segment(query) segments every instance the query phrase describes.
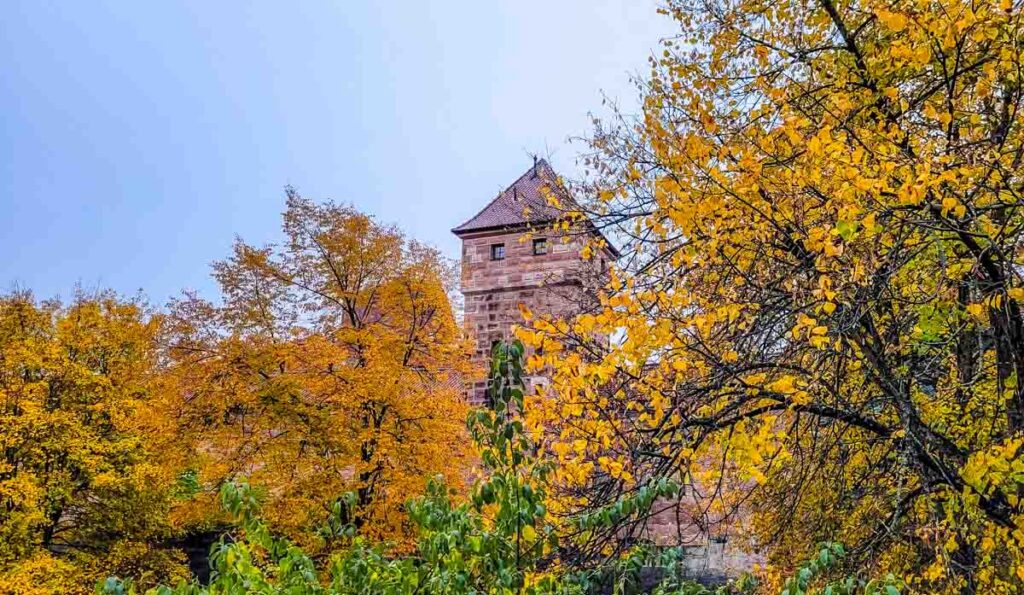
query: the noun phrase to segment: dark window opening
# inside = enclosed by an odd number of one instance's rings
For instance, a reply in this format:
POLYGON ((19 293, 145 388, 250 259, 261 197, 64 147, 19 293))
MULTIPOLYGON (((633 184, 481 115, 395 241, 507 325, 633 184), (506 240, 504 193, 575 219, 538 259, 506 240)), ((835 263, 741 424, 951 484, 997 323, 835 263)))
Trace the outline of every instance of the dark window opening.
POLYGON ((533 255, 542 255, 547 254, 548 250, 548 246, 546 238, 537 238, 533 240, 533 255))
POLYGON ((505 244, 495 244, 491 246, 491 260, 503 260, 505 257, 505 244))

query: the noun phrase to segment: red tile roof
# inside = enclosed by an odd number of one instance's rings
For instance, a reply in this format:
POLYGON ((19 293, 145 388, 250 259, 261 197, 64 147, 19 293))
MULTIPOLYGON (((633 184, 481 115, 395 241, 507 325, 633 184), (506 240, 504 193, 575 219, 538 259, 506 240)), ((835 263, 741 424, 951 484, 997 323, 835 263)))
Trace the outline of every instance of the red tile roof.
POLYGON ((521 226, 527 224, 540 224, 553 221, 563 214, 560 210, 547 204, 547 190, 563 201, 563 208, 571 208, 573 204, 565 191, 558 183, 558 178, 546 160, 540 159, 507 188, 503 191, 472 218, 451 230, 457 235, 474 231, 521 226))
MULTIPOLYGON (((569 210, 576 209, 578 205, 562 184, 559 183, 557 175, 545 159, 539 159, 511 185, 500 193, 478 213, 467 221, 451 230, 457 236, 477 231, 514 229, 528 225, 541 225, 555 221, 569 210), (550 192, 561 201, 561 209, 548 205, 547 198, 550 192)), ((613 258, 619 258, 619 252, 593 224, 588 221, 586 227, 589 232, 603 239, 613 258)))

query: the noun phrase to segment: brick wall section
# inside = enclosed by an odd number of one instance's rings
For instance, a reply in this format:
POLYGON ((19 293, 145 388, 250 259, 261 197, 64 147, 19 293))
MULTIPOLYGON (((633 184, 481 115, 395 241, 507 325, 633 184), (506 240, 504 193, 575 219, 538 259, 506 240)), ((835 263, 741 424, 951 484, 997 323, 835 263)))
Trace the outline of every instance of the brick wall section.
MULTIPOLYGON (((462 235, 461 286, 464 299, 464 326, 474 345, 474 361, 482 366, 486 366, 492 344, 496 341, 512 339, 512 326, 522 323, 520 304, 535 312, 558 316, 570 316, 579 306, 579 287, 583 280, 591 277, 602 266, 601 257, 586 262, 579 258, 583 240, 578 237, 537 233, 526 237, 524 228, 511 231, 480 232, 462 235), (535 254, 533 239, 546 238, 547 249, 545 254, 535 254), (504 258, 500 260, 491 259, 494 245, 504 245, 504 258)), ((468 397, 472 404, 486 403, 486 381, 481 379, 468 388, 468 397)), ((605 263, 611 255, 604 255, 605 263)))

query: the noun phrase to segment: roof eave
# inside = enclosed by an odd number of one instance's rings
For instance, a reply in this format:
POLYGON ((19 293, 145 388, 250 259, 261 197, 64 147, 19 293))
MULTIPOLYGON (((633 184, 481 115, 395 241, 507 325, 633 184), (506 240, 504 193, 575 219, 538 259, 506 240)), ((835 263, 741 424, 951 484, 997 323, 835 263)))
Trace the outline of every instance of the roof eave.
POLYGON ((457 227, 450 230, 453 234, 459 237, 471 234, 495 232, 511 232, 549 224, 557 220, 553 218, 551 219, 540 220, 504 225, 486 226, 463 229, 457 227))

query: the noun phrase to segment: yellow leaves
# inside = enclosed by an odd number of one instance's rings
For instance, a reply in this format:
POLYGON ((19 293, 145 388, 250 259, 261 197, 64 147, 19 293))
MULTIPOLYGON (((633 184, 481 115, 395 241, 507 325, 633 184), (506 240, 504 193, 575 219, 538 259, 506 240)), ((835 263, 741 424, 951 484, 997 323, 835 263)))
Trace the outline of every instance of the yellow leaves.
POLYGON ((813 291, 813 295, 823 298, 830 301, 834 300, 836 296, 836 292, 832 289, 833 283, 831 278, 826 275, 821 275, 818 280, 818 287, 813 291))
POLYGON ((928 44, 924 42, 919 42, 913 50, 913 62, 918 66, 925 66, 931 61, 932 57, 931 49, 928 44))
POLYGON ((769 49, 765 46, 761 44, 754 45, 754 53, 759 63, 763 66, 767 65, 769 60, 768 60, 770 53, 769 49))
POLYGON ((784 394, 790 394, 796 391, 796 378, 791 375, 784 375, 766 386, 767 390, 784 394))
POLYGON ((943 546, 944 550, 948 553, 955 552, 959 547, 957 540, 955 535, 951 534, 946 541, 943 546))
POLYGON ((946 569, 940 558, 927 567, 927 569, 922 574, 923 578, 928 581, 936 581, 946 574, 946 569))
POLYGON ((941 208, 941 214, 945 216, 959 203, 955 197, 948 196, 943 198, 941 208))
POLYGON ((810 393, 806 391, 797 391, 791 396, 790 401, 793 405, 800 406, 809 404, 812 400, 810 393))
POLYGON ((981 541, 980 548, 982 552, 991 552, 995 546, 995 541, 989 535, 985 535, 981 541))
MULTIPOLYGON (((894 445, 910 441, 878 380, 878 357, 892 368, 885 373, 907 380, 921 420, 966 451, 986 443, 1005 429, 1005 397, 1015 386, 1009 375, 1000 389, 993 346, 974 341, 980 360, 966 368, 956 353, 957 332, 984 333, 968 317, 981 321, 1004 308, 977 296, 989 288, 975 252, 960 245, 959 232, 1015 263, 1020 255, 1003 213, 1018 202, 1011 151, 999 151, 992 142, 996 114, 984 103, 1017 77, 1019 25, 993 12, 998 3, 950 6, 872 2, 847 15, 858 28, 864 67, 840 51, 807 56, 807 71, 798 82, 770 74, 761 65, 802 47, 826 47, 835 41, 835 24, 819 6, 795 17, 795 5, 731 6, 721 24, 693 10, 701 32, 749 26, 746 17, 756 13, 764 49, 727 35, 660 61, 641 124, 601 139, 609 150, 593 166, 607 165, 619 194, 606 206, 638 240, 637 261, 618 273, 602 307, 611 319, 605 329, 621 329, 611 349, 594 349, 588 357, 602 361, 557 366, 559 398, 588 403, 571 424, 594 420, 597 369, 625 394, 608 398, 607 419, 596 421, 622 453, 650 435, 650 451, 674 455, 659 435, 711 434, 693 458, 725 462, 718 473, 730 480, 775 481, 777 490, 792 487, 793 467, 775 474, 767 459, 781 443, 806 448, 813 438, 801 430, 786 439, 757 443, 758 423, 705 431, 693 419, 733 422, 745 413, 769 406, 781 416, 775 429, 812 423, 817 405, 838 408, 893 429, 875 442, 872 429, 854 425, 842 436, 843 462, 865 473, 873 495, 858 503, 837 471, 827 482, 812 480, 797 516, 821 514, 842 497, 850 518, 835 519, 838 534, 857 542, 906 494, 922 485, 919 473, 908 466, 871 475, 894 445), (945 38, 976 67, 948 98, 940 81, 953 65, 935 63, 945 38), (644 155, 651 174, 637 182, 622 174, 623 164, 644 155), (961 313, 959 287, 968 289, 975 303, 961 313), (863 67, 872 75, 875 90, 866 88, 863 67), (667 402, 658 395, 685 396, 686 402, 667 402), (646 207, 631 215, 642 195, 646 207), (960 374, 974 375, 968 388, 960 374), (731 431, 736 439, 715 441, 731 431)), ((1012 464, 979 474, 989 485, 1013 475, 1012 464)), ((932 524, 933 498, 907 526, 932 524)), ((920 559, 921 552, 894 549, 883 554, 895 560, 920 559)), ((926 543, 941 553, 949 532, 928 534, 926 543)), ((1010 287, 1001 298, 1024 301, 1024 289, 1010 287)), ((807 546, 799 528, 784 548, 807 546)), ((975 536, 958 534, 961 549, 975 536)), ((838 469, 823 458, 825 473, 838 469)))
MULTIPOLYGON (((172 334, 175 390, 184 420, 209 415, 221 420, 217 427, 185 436, 203 443, 195 458, 203 480, 215 484, 231 472, 224 460, 251 471, 251 482, 267 487, 269 520, 276 529, 293 536, 303 530, 311 513, 342 493, 374 483, 374 497, 365 504, 368 536, 404 541, 406 528, 388 512, 422 487, 426 478, 441 474, 457 487, 466 475, 459 465, 466 453, 462 380, 477 378, 447 295, 452 273, 436 250, 408 240, 403 234, 347 207, 313 203, 291 193, 284 219, 288 239, 253 263, 236 257, 217 267, 225 298, 223 308, 188 302, 173 313, 175 327, 203 329, 203 333, 172 334), (280 275, 280 271, 303 271, 302 282, 280 275)), ((524 307, 519 313, 529 322, 534 314, 524 307)))
MULTIPOLYGON (((974 453, 960 471, 960 475, 969 488, 979 495, 989 496, 998 491, 1019 511, 1019 493, 1024 487, 1024 448, 1024 439, 1013 438, 994 445, 986 450, 974 453)), ((1024 531, 1019 530, 1021 539, 1024 540, 1024 531)))
MULTIPOLYGON (((564 418, 569 419, 581 416, 584 411, 584 407, 583 403, 577 402, 570 402, 568 403, 563 403, 561 407, 561 416, 564 418)), ((577 381, 581 389, 585 381, 582 377, 577 377, 577 381)))
POLYGON ((101 569, 84 568, 80 560, 78 566, 63 558, 54 556, 48 552, 34 552, 30 555, 21 559, 0 571, 0 592, 21 595, 51 595, 57 593, 91 593, 95 583, 105 579, 101 569))
POLYGON ((534 525, 526 524, 522 526, 522 537, 526 542, 531 543, 536 540, 537 534, 536 529, 532 526, 534 525))
POLYGON ((809 327, 813 327, 817 325, 817 321, 814 319, 801 312, 797 316, 797 320, 795 325, 791 331, 794 338, 799 338, 803 330, 809 327))
POLYGON ((576 332, 582 335, 590 335, 595 329, 597 322, 597 318, 591 314, 584 314, 574 319, 574 326, 576 332))
POLYGON ((879 229, 878 225, 876 221, 876 212, 870 212, 862 218, 861 224, 869 236, 874 235, 879 229))
POLYGON ((898 33, 904 30, 907 25, 907 20, 905 16, 901 14, 882 9, 876 11, 876 15, 881 23, 891 32, 898 33))
POLYGON ((973 303, 966 306, 966 310, 971 317, 980 322, 985 320, 985 305, 978 303, 973 303))
POLYGON ((710 335, 712 329, 718 321, 718 318, 715 312, 709 312, 695 315, 691 318, 691 322, 699 333, 704 336, 710 335))
POLYGON ((632 481, 632 475, 626 470, 624 462, 620 460, 611 458, 607 456, 602 456, 598 458, 598 466, 615 479, 620 479, 627 482, 632 481))
POLYGON ((816 348, 820 348, 824 347, 828 344, 829 340, 827 336, 828 331, 828 327, 823 325, 818 324, 817 320, 799 312, 797 317, 797 321, 791 332, 794 338, 798 338, 805 336, 810 344, 816 348))
POLYGON ((833 140, 829 127, 822 127, 818 132, 807 139, 806 144, 809 157, 816 157, 821 156, 826 149, 832 144, 833 140))
POLYGON ((941 208, 941 215, 946 217, 951 211, 955 217, 962 218, 966 213, 966 206, 961 203, 954 196, 947 196, 942 199, 941 208))
MULTIPOLYGON (((166 488, 173 483, 178 470, 172 466, 177 439, 160 390, 156 344, 161 319, 150 319, 136 303, 122 301, 110 293, 101 293, 64 307, 56 302, 40 305, 24 294, 0 296, 0 378, 0 441, 7 454, 0 468, 0 497, 4 510, 0 555, 9 567, 0 570, 0 591, 88 592, 98 578, 99 562, 121 545, 125 526, 140 539, 151 539, 168 526, 166 488), (40 551, 46 533, 56 529, 67 541, 88 546, 81 554, 58 562, 40 551), (23 580, 22 588, 12 588, 23 580)), ((128 564, 145 562, 125 557, 128 564)))
POLYGON ((829 341, 827 336, 825 336, 828 331, 828 327, 814 327, 811 331, 811 335, 806 339, 810 344, 817 349, 821 349, 827 346, 829 341))
POLYGON ((963 278, 971 272, 974 267, 974 262, 969 259, 961 259, 961 260, 954 262, 947 266, 947 273, 951 279, 958 280, 963 278))
POLYGON ((843 244, 838 236, 838 233, 833 233, 833 228, 817 227, 813 227, 807 231, 807 236, 804 240, 804 245, 809 251, 822 253, 828 257, 833 257, 841 255, 844 251, 843 244))
POLYGON ((617 291, 621 290, 623 286, 623 282, 617 270, 614 267, 609 270, 609 280, 608 285, 612 290, 617 291))
POLYGON ((800 387, 797 378, 792 375, 784 375, 765 386, 766 390, 788 397, 788 401, 793 405, 805 405, 811 402, 811 398, 810 393, 800 387))

